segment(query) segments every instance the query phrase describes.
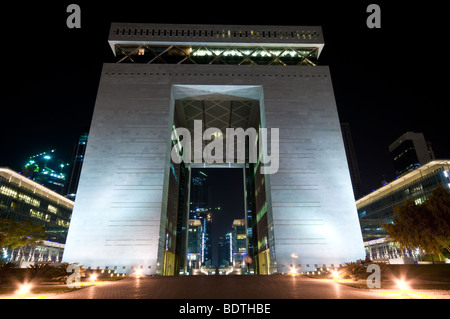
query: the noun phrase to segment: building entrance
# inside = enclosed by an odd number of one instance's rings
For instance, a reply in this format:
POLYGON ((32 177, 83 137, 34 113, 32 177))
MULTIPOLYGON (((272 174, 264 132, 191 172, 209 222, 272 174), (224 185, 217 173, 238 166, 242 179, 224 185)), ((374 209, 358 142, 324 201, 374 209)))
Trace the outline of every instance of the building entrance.
POLYGON ((254 259, 253 254, 267 250, 267 218, 262 218, 267 208, 264 176, 259 173, 260 166, 258 143, 259 134, 257 130, 261 125, 260 101, 254 97, 261 92, 260 88, 235 86, 178 86, 173 89, 175 96, 182 96, 174 99, 172 149, 184 158, 185 152, 190 152, 194 162, 185 162, 171 156, 170 165, 171 174, 168 183, 168 196, 166 238, 169 242, 177 242, 172 246, 166 243, 167 248, 164 257, 173 255, 174 264, 165 263, 163 274, 170 274, 173 266, 173 274, 224 274, 259 273, 259 269, 253 269, 253 262, 245 262, 254 259), (223 220, 226 214, 237 217, 227 221, 223 220), (172 236, 175 223, 177 227, 176 236, 172 236), (194 154, 201 150, 201 160, 194 154), (192 137, 201 133, 201 140, 192 137), (221 204, 217 199, 222 191, 221 204), (220 190, 220 185, 226 185, 226 189, 220 190), (225 206, 232 212, 224 211, 225 206), (256 220, 257 209, 260 217, 256 220), (221 221, 229 225, 219 225, 221 221))

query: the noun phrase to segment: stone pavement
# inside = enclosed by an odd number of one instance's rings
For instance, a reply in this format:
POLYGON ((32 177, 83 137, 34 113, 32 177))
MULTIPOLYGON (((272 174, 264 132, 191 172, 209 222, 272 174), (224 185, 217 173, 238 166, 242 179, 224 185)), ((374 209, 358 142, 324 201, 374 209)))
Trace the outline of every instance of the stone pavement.
POLYGON ((183 299, 241 299, 363 299, 379 299, 383 297, 371 291, 351 287, 335 283, 322 281, 301 276, 285 276, 279 275, 265 276, 252 275, 248 276, 187 276, 165 277, 154 276, 137 279, 131 277, 104 285, 93 286, 58 295, 52 296, 51 299, 183 299))

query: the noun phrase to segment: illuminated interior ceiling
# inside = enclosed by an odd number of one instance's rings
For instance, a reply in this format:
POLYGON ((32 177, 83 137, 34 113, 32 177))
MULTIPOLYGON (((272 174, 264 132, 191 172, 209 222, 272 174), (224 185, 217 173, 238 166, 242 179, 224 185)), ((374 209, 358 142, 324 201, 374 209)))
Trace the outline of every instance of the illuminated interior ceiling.
POLYGON ((182 100, 178 100, 176 104, 176 113, 178 126, 187 128, 193 133, 195 120, 201 120, 203 125, 203 130, 210 128, 218 128, 225 134, 226 128, 242 128, 245 130, 249 127, 255 127, 256 122, 258 101, 250 99, 244 99, 236 100, 236 97, 230 97, 225 95, 215 94, 204 96, 199 99, 187 98, 182 100))
POLYGON ((238 25, 185 25, 112 23, 108 41, 116 59, 116 63, 172 64, 215 64, 238 65, 298 65, 315 66, 318 58, 324 46, 324 41, 321 28, 316 26, 260 26, 238 25))
MULTIPOLYGON (((240 96, 232 95, 237 91, 230 91, 230 95, 222 93, 218 93, 213 90, 210 93, 180 98, 175 101, 174 122, 176 127, 180 127, 187 128, 190 132, 192 141, 191 148, 193 153, 195 148, 194 139, 194 120, 202 120, 202 133, 209 128, 215 128, 220 130, 222 134, 219 136, 214 135, 214 139, 220 137, 226 140, 226 128, 242 128, 244 131, 251 127, 258 129, 260 123, 259 100, 240 96)), ((242 95, 248 94, 253 89, 242 89, 242 95)), ((202 148, 210 141, 202 139, 202 148)), ((224 160, 226 155, 225 151, 226 143, 223 143, 224 149, 224 160)), ((248 155, 248 150, 246 150, 246 158, 248 155)), ((188 96, 192 93, 188 90, 188 96)), ((235 152, 237 145, 235 144, 235 152)))
POLYGON ((308 47, 300 48, 288 47, 268 48, 264 46, 252 46, 246 47, 224 46, 208 47, 210 46, 180 45, 158 46, 137 43, 135 44, 115 44, 115 54, 117 58, 117 63, 178 64, 220 64, 243 65, 306 65, 315 66, 319 53, 319 47, 308 47))

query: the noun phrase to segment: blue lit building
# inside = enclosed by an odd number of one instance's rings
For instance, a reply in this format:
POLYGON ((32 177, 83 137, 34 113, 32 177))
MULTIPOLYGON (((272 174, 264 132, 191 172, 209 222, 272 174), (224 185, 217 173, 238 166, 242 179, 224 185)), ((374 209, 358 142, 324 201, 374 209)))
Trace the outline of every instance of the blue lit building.
POLYGON ((29 157, 28 161, 26 163, 22 168, 22 174, 32 180, 59 194, 64 195, 64 192, 68 175, 68 171, 70 164, 59 158, 54 149, 49 152, 43 152, 29 157))

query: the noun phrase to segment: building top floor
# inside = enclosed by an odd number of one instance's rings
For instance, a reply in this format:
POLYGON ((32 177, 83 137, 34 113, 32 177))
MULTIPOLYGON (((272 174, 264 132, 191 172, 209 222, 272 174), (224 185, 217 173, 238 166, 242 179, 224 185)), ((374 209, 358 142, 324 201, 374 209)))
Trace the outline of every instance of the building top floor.
POLYGON ((389 183, 369 194, 357 200, 356 203, 357 208, 359 209, 377 201, 388 195, 401 189, 406 186, 416 182, 437 171, 442 171, 445 181, 444 187, 450 189, 450 160, 434 160, 400 177, 389 183))
POLYGON ((54 203, 62 205, 71 210, 73 210, 74 202, 59 194, 22 175, 8 168, 0 167, 0 178, 9 183, 26 190, 31 194, 36 194, 37 197, 45 198, 54 203))
POLYGON ((114 53, 115 51, 115 45, 134 44, 140 43, 146 45, 168 45, 166 44, 183 45, 222 46, 249 47, 262 46, 267 48, 274 47, 305 48, 317 48, 319 55, 324 45, 324 41, 321 27, 317 26, 274 26, 252 25, 212 25, 190 24, 158 24, 136 23, 112 23, 111 26, 108 41, 114 53))

